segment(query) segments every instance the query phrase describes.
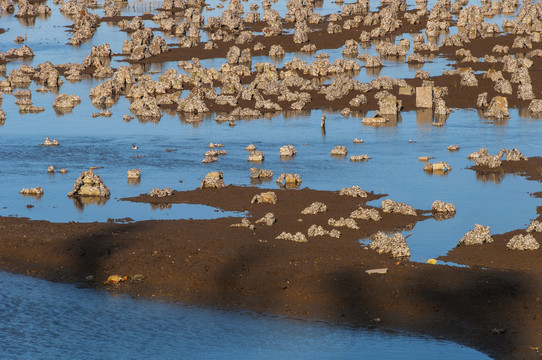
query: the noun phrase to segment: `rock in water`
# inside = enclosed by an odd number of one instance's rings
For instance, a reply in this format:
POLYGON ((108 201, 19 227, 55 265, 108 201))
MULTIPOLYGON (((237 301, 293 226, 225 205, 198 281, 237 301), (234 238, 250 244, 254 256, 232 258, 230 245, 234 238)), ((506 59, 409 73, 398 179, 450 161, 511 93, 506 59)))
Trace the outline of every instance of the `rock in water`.
POLYGON ((68 193, 68 197, 93 197, 110 198, 110 192, 109 187, 105 186, 100 176, 96 175, 91 169, 82 173, 79 178, 75 181, 74 186, 72 191, 68 193))
POLYGON ((205 178, 201 180, 201 184, 200 188, 222 188, 226 186, 223 179, 223 173, 218 171, 214 171, 207 174, 205 178))

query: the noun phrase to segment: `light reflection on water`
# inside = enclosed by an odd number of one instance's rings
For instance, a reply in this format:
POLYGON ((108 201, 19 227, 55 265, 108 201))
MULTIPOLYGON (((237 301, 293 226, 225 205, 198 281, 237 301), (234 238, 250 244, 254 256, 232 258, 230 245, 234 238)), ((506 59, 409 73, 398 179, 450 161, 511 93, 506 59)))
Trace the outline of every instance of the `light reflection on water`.
POLYGON ((56 359, 64 357, 91 359, 160 359, 166 358, 209 359, 311 359, 324 357, 328 359, 352 359, 382 357, 388 359, 405 359, 420 358, 430 354, 438 354, 440 359, 474 358, 488 359, 484 354, 456 344, 402 333, 377 331, 317 322, 288 320, 280 317, 262 316, 249 313, 232 312, 138 300, 122 296, 115 296, 89 289, 77 289, 72 285, 61 284, 0 272, 0 313, 3 319, 0 323, 0 357, 21 359, 56 359))

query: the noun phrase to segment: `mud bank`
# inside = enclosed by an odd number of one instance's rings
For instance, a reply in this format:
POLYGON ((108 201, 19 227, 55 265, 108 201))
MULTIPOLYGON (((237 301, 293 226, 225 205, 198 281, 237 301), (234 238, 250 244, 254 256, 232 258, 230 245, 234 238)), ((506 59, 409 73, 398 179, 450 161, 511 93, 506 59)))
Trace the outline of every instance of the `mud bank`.
POLYGON ((345 217, 367 201, 382 197, 371 193, 365 198, 354 198, 331 192, 308 190, 274 190, 278 199, 276 204, 251 203, 252 196, 263 192, 258 188, 229 186, 221 189, 201 189, 184 192, 174 192, 172 196, 156 198, 145 195, 128 200, 152 203, 156 207, 174 203, 198 203, 230 210, 245 211, 254 228, 230 226, 240 222, 240 218, 224 218, 213 220, 146 221, 131 223, 53 223, 16 218, 0 218, 0 267, 9 271, 56 281, 83 283, 97 289, 148 298, 237 309, 354 324, 362 326, 401 329, 452 340, 481 350, 497 358, 533 358, 539 351, 541 324, 538 320, 542 312, 540 267, 524 270, 484 269, 480 267, 465 268, 409 262, 378 254, 358 242, 378 230, 391 232, 410 228, 418 221, 426 219, 429 212, 418 211, 418 216, 382 213, 381 221, 357 220, 359 229, 338 228, 342 236, 338 239, 327 236, 308 237, 306 243, 275 239, 282 232, 305 232, 314 223, 329 229, 328 218, 345 217), (112 273, 132 277, 138 281, 124 281, 117 286, 102 284, 112 273), (311 215, 300 213, 316 200, 327 205, 327 211, 311 215), (278 220, 271 227, 255 221, 271 211, 278 220), (366 269, 387 268, 387 274, 367 274, 366 269))

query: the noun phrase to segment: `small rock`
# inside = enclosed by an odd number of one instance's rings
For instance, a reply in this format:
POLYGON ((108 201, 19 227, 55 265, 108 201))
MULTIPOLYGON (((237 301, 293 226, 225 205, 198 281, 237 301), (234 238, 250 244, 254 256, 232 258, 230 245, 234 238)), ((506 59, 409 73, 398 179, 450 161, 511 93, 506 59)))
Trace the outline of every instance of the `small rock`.
POLYGON ((251 201, 252 204, 257 203, 264 203, 275 204, 279 200, 278 199, 275 193, 270 191, 271 192, 263 192, 254 196, 251 201))
POLYGON ((81 173, 80 177, 75 181, 72 191, 68 193, 68 197, 92 197, 109 198, 110 194, 110 190, 103 182, 100 176, 95 174, 91 169, 81 173))
POLYGON ((201 180, 201 184, 200 187, 201 189, 206 188, 222 188, 226 186, 223 179, 223 173, 218 171, 214 171, 207 174, 204 179, 201 180))
POLYGON ((300 185, 302 181, 300 176, 297 174, 286 173, 282 173, 277 179, 276 181, 279 186, 284 186, 287 188, 296 187, 300 185))
POLYGON ((265 179, 272 178, 273 176, 273 171, 269 170, 260 169, 252 167, 251 169, 250 167, 250 178, 253 179, 265 179))
POLYGON ((300 242, 308 242, 308 241, 304 234, 300 232, 298 232, 294 235, 290 233, 284 232, 282 232, 278 237, 277 235, 276 239, 289 240, 289 241, 300 242))
POLYGON ((400 214, 413 216, 417 216, 417 214, 413 207, 404 203, 398 202, 396 202, 390 199, 387 199, 382 201, 382 210, 386 213, 396 213, 400 214))
POLYGON ((53 139, 51 142, 50 138, 47 137, 43 143, 40 143, 40 145, 47 146, 57 146, 59 145, 59 141, 57 139, 53 139))
POLYGON ((296 156, 297 151, 293 145, 285 145, 280 148, 280 156, 283 157, 293 157, 295 154, 296 156))
POLYGON ((33 188, 23 188, 20 192, 20 194, 30 196, 40 197, 43 196, 44 192, 43 188, 41 187, 37 187, 33 188))
POLYGON ((350 161, 354 162, 365 161, 370 159, 372 158, 367 155, 369 154, 365 154, 361 155, 354 155, 350 156, 350 161))
POLYGON ((359 207, 359 208, 355 210, 350 214, 350 218, 356 219, 367 220, 377 221, 381 220, 381 216, 378 211, 378 210, 371 208, 367 208, 359 207))
POLYGON ((533 220, 530 224, 528 228, 525 230, 528 232, 542 232, 542 222, 537 220, 533 220))
POLYGON ((251 230, 255 230, 255 226, 251 224, 249 219, 247 218, 243 218, 241 222, 242 223, 238 223, 230 225, 232 227, 245 227, 250 229, 251 230))
POLYGON ((540 245, 533 236, 534 235, 529 234, 525 235, 519 234, 511 238, 507 244, 507 248, 511 250, 535 250, 539 249, 540 245))
POLYGON ((339 195, 344 196, 359 197, 366 198, 367 196, 367 192, 359 187, 359 185, 354 185, 356 186, 342 188, 339 192, 339 195))
POLYGON ((494 241, 490 235, 490 227, 483 226, 476 223, 474 230, 470 230, 462 237, 457 246, 464 245, 480 245, 484 243, 491 243, 494 241))
POLYGON ((262 223, 268 226, 271 226, 277 221, 273 213, 267 213, 265 216, 256 221, 256 223, 262 223))
POLYGON ((387 253, 391 254, 395 258, 410 258, 410 251, 406 241, 403 235, 399 233, 397 233, 392 236, 388 236, 382 232, 378 232, 370 238, 373 240, 368 247, 373 250, 380 254, 387 253))
POLYGON ((345 146, 337 145, 336 147, 331 150, 331 155, 334 156, 343 157, 347 155, 347 149, 345 146))
POLYGON ((447 203, 437 200, 433 202, 432 207, 432 211, 438 213, 454 213, 456 212, 456 208, 454 204, 450 203, 447 203))
POLYGON ((151 190, 150 195, 152 197, 164 197, 171 196, 172 194, 172 192, 171 188, 163 188, 165 189, 159 188, 155 188, 151 190))
POLYGON ((451 145, 447 147, 447 150, 452 152, 455 151, 459 150, 460 148, 460 146, 458 145, 451 145))
POLYGON ((253 151, 248 157, 248 161, 253 162, 263 162, 264 160, 264 154, 262 151, 256 150, 257 151, 253 151))
POLYGON ((423 86, 425 87, 417 87, 416 90, 416 107, 419 108, 432 108, 433 106, 433 91, 432 87, 428 87, 423 86))
POLYGON ((328 219, 328 225, 336 227, 345 227, 358 230, 360 228, 359 227, 354 219, 350 218, 344 218, 342 217, 337 220, 336 220, 332 218, 328 219))
POLYGON ((135 169, 127 170, 127 173, 128 179, 140 179, 141 175, 141 170, 134 168, 135 169))
POLYGON ((450 165, 445 162, 441 161, 437 163, 435 163, 427 162, 424 167, 423 170, 429 172, 438 172, 445 173, 451 170, 452 169, 450 165))
POLYGON ((327 211, 327 207, 324 203, 318 202, 313 202, 310 206, 304 209, 301 213, 304 214, 309 214, 314 215, 318 213, 326 212, 327 211))

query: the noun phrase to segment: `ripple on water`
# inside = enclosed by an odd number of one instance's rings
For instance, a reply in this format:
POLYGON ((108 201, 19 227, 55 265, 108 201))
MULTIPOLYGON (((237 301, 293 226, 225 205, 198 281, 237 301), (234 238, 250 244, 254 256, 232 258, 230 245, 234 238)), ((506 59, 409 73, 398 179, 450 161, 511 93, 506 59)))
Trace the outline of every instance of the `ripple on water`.
POLYGON ((70 358, 100 359, 185 358, 212 359, 307 359, 320 358, 345 359, 382 357, 388 359, 411 359, 438 353, 441 359, 467 358, 472 359, 488 359, 484 354, 454 343, 397 332, 384 332, 318 322, 289 320, 281 317, 263 316, 247 312, 225 311, 189 306, 134 300, 124 296, 116 296, 90 289, 78 289, 72 285, 61 284, 0 272, 0 313, 3 319, 0 325, 0 357, 23 359, 57 359, 69 354, 70 358))

